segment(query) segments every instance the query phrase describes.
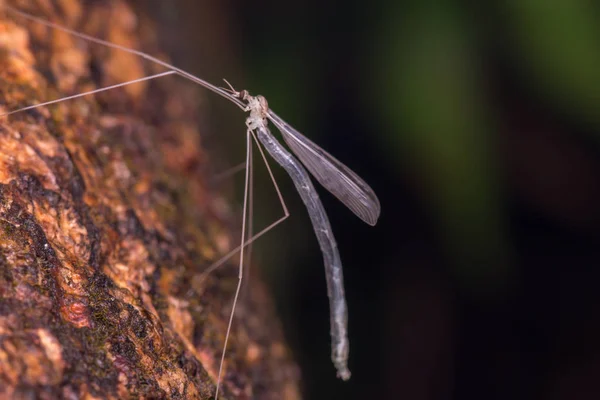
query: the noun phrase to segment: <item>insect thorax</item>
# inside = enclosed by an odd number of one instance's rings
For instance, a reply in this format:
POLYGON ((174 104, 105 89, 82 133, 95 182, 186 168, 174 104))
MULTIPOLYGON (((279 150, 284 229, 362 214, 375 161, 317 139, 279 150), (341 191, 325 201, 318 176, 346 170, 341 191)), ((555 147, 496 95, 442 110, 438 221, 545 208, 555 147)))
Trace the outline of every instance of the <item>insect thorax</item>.
POLYGON ((266 99, 260 95, 256 96, 252 96, 246 91, 244 91, 243 99, 247 101, 247 106, 245 110, 251 112, 246 120, 246 124, 249 129, 253 130, 261 126, 265 127, 267 123, 268 104, 266 99))

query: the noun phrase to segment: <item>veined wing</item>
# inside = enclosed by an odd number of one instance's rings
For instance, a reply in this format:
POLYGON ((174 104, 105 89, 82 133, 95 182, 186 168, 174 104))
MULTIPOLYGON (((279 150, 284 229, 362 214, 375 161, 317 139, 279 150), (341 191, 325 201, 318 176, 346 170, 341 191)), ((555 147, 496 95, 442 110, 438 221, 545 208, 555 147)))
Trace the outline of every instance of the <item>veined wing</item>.
POLYGON ((380 214, 380 204, 378 198, 366 182, 346 166, 288 124, 270 109, 267 116, 280 131, 285 141, 290 148, 298 157, 319 183, 334 195, 362 220, 370 225, 375 225, 380 214))

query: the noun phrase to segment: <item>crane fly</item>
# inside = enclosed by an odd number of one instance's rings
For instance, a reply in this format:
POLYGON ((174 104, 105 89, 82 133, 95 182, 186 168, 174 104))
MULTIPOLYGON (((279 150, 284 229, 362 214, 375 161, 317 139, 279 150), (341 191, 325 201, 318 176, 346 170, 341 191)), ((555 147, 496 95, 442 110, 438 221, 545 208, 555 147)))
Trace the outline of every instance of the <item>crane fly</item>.
POLYGON ((92 42, 134 54, 165 67, 168 71, 138 79, 19 109, 2 115, 6 115, 112 89, 118 87, 173 74, 177 74, 210 90, 227 99, 249 114, 246 120, 246 161, 241 242, 238 246, 205 270, 202 274, 210 273, 239 251, 239 275, 220 363, 214 398, 218 398, 226 350, 242 282, 244 265, 244 248, 287 218, 289 213, 264 153, 263 146, 269 154, 290 176, 307 210, 323 256, 330 307, 330 329, 332 341, 331 357, 339 378, 346 380, 350 378, 350 372, 347 365, 349 346, 347 334, 347 308, 344 290, 342 263, 328 217, 306 169, 310 172, 315 179, 363 221, 372 226, 376 224, 380 214, 380 203, 374 192, 364 180, 342 163, 288 124, 271 109, 263 96, 251 96, 247 90, 237 91, 227 82, 229 89, 220 88, 185 71, 143 52, 128 48, 63 27, 5 5, 5 10, 22 17, 92 42), (245 238, 252 167, 252 141, 257 146, 277 192, 285 215, 249 238, 245 238), (292 153, 285 149, 269 131, 268 120, 278 129, 292 153))

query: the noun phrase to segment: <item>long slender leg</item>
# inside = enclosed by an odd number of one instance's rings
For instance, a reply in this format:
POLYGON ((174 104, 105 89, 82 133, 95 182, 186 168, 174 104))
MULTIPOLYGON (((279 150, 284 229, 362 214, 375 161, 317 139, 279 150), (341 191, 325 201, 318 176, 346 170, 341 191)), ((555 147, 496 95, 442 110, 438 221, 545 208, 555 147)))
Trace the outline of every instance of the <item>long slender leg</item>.
POLYGON ((246 167, 246 166, 245 162, 244 162, 237 165, 227 169, 214 175, 212 179, 213 182, 218 182, 222 180, 226 179, 236 174, 241 171, 243 171, 246 167))
MULTIPOLYGON (((242 246, 240 250, 238 281, 230 315, 220 362, 219 370, 215 394, 215 400, 218 400, 218 396, 226 351, 237 303, 243 279, 244 255, 244 246, 242 246)), ((247 131, 246 147, 247 151, 246 158, 247 167, 246 169, 244 191, 243 210, 242 223, 241 244, 245 243, 247 208, 248 204, 249 184, 249 175, 251 168, 250 164, 251 160, 252 142, 251 144, 250 130, 247 131)))
POLYGON ((20 112, 54 104, 101 92, 106 91, 140 82, 146 81, 173 74, 178 74, 174 71, 167 71, 162 73, 152 75, 113 85, 81 93, 74 95, 61 98, 37 104, 14 110, 0 114, 0 117, 6 116, 20 112))
MULTIPOLYGON (((250 162, 248 166, 250 169, 249 196, 249 206, 248 229, 247 236, 251 238, 253 236, 254 218, 254 174, 253 151, 252 143, 250 143, 250 162)), ((250 273, 252 252, 253 244, 251 243, 247 246, 246 257, 246 265, 244 271, 246 278, 243 285, 242 290, 242 297, 246 296, 248 292, 248 285, 250 273)))
POLYGON ((203 280, 211 273, 226 262, 233 256, 243 247, 247 246, 268 232, 289 217, 289 212, 273 173, 262 148, 255 135, 254 132, 250 131, 253 139, 256 143, 269 174, 271 180, 277 193, 284 215, 260 231, 241 245, 233 249, 218 260, 208 267, 199 275, 199 279, 203 280))

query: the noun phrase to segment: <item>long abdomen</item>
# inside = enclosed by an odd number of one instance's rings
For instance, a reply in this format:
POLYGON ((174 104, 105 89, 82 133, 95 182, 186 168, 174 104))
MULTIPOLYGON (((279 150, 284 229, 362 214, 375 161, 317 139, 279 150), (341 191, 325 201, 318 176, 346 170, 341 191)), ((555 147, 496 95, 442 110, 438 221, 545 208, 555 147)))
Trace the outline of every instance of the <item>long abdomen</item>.
POLYGON ((330 308, 330 317, 332 344, 332 360, 338 372, 338 377, 346 380, 350 378, 350 372, 347 366, 347 362, 349 351, 349 342, 347 336, 347 308, 345 298, 342 264, 335 239, 325 210, 307 172, 297 159, 286 150, 272 135, 266 127, 258 127, 256 131, 259 139, 272 157, 284 168, 291 178, 306 207, 323 255, 330 308))

